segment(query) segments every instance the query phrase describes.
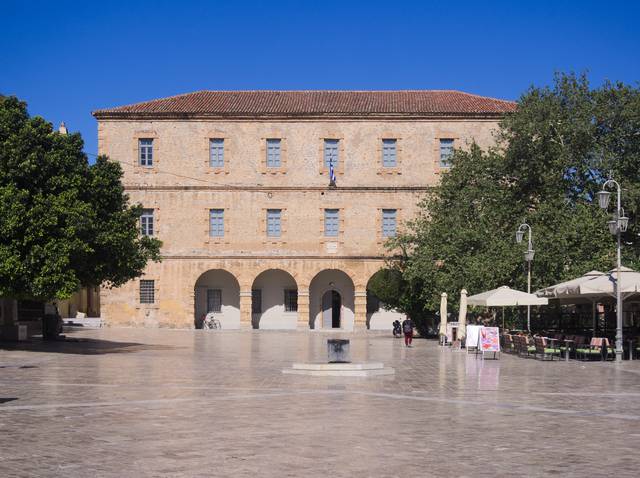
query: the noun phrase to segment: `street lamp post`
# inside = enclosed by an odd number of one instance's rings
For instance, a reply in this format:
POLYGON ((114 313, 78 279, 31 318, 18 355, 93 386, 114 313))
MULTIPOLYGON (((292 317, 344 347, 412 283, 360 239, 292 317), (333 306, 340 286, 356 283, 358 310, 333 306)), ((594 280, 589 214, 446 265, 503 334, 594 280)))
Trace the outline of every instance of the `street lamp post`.
MULTIPOLYGON (((528 230, 528 247, 524 254, 524 258, 528 265, 527 276, 527 293, 531 294, 531 263, 533 260, 535 252, 532 247, 532 231, 531 226, 526 223, 521 224, 516 232, 516 242, 521 243, 523 239, 525 230, 529 229, 528 230)), ((530 313, 531 307, 529 304, 527 307, 527 330, 530 331, 530 313)))
POLYGON ((621 282, 621 233, 627 230, 629 217, 624 216, 624 211, 621 205, 621 188, 619 183, 613 179, 609 179, 603 185, 602 191, 598 192, 598 196, 599 206, 606 211, 608 207, 611 193, 605 190, 610 185, 614 185, 617 190, 617 198, 616 211, 612 219, 607 223, 611 233, 617 235, 617 268, 616 291, 616 309, 617 314, 616 327, 616 342, 615 347, 616 357, 616 361, 621 362, 623 353, 623 316, 622 305, 621 282))

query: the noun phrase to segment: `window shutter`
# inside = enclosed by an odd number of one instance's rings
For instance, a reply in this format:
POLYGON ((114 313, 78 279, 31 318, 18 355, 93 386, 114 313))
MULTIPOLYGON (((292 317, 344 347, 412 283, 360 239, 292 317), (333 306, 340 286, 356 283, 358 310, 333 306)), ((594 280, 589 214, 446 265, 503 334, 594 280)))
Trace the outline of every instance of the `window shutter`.
POLYGON ((331 164, 332 164, 335 170, 337 168, 339 159, 338 156, 339 140, 335 139, 324 139, 324 165, 328 170, 331 164))
POLYGON ((382 209, 382 231, 383 237, 394 237, 396 234, 396 209, 382 209))
POLYGON ((267 139, 267 167, 277 168, 281 166, 281 139, 267 139))
POLYGON ((210 237, 224 237, 224 209, 210 209, 210 237))
POLYGON ((325 236, 330 237, 335 237, 339 235, 339 209, 324 209, 325 217, 325 236))
POLYGON ((210 166, 213 167, 220 168, 224 167, 224 138, 215 138, 210 140, 210 166))
POLYGON ((446 168, 451 166, 451 158, 453 155, 453 147, 454 139, 440 139, 440 167, 446 168))
POLYGON ((267 236, 272 237, 280 237, 281 233, 281 209, 267 209, 267 236))
POLYGON ((383 155, 382 162, 383 160, 383 167, 396 167, 397 163, 397 139, 383 139, 382 151, 383 155))

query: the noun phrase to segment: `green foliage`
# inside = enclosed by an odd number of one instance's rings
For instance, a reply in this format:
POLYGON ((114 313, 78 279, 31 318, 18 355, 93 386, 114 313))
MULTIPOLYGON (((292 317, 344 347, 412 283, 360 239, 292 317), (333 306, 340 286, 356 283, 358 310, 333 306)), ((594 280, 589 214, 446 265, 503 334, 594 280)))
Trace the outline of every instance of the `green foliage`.
POLYGON ((440 184, 420 205, 422 214, 408 226, 408 233, 387 244, 393 255, 388 266, 401 273, 403 288, 400 297, 411 291, 415 294, 413 306, 427 313, 439 310, 440 292, 448 292, 450 306, 456 308, 461 288, 466 288, 472 294, 504 285, 526 290, 526 264, 522 255, 527 245, 515 243, 515 232, 521 222, 527 222, 533 229, 535 256, 532 272, 532 290, 575 277, 592 269, 609 270, 615 265, 614 237, 606 229, 607 214, 594 203, 594 195, 611 172, 624 188, 622 203, 631 219, 629 230, 624 236, 624 262, 631 267, 639 267, 637 210, 640 188, 640 90, 621 84, 608 84, 591 90, 585 77, 558 75, 553 87, 532 88, 518 101, 518 110, 502 121, 497 148, 483 151, 475 144, 455 152, 452 169, 443 176, 440 184))
POLYGON ((51 124, 39 117, 29 117, 25 103, 13 97, 0 97, 0 232, 0 296, 44 300, 65 299, 82 286, 103 284, 117 286, 141 274, 148 260, 159 260, 159 241, 138 235, 139 207, 129 207, 120 181, 122 174, 120 166, 101 157, 91 167, 82 151, 83 143, 79 134, 63 135, 53 131, 51 124))

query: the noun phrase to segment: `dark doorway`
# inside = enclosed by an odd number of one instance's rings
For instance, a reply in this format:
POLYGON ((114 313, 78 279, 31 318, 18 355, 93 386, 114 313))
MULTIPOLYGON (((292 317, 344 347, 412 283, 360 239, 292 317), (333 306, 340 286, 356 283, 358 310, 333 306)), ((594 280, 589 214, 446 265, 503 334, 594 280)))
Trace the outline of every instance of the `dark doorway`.
POLYGON ((322 298, 323 324, 323 328, 340 328, 341 314, 341 295, 336 290, 326 291, 322 298))

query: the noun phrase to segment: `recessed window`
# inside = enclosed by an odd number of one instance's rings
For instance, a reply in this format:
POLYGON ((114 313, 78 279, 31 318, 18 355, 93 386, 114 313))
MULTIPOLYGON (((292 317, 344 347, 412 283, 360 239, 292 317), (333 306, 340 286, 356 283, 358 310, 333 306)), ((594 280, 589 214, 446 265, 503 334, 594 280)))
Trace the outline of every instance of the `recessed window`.
POLYGON ((392 237, 396 237, 397 227, 397 209, 382 209, 382 234, 384 238, 392 237))
POLYGON ((397 166, 397 139, 382 139, 382 161, 383 167, 392 168, 397 166))
POLYGON ((222 289, 207 289, 207 313, 212 312, 217 313, 221 313, 222 301, 222 289))
POLYGON ((266 159, 266 163, 268 168, 277 168, 281 167, 281 139, 266 139, 266 152, 267 156, 266 159))
POLYGON ((140 291, 139 289, 140 297, 140 304, 153 304, 155 297, 154 298, 155 292, 155 280, 140 280, 140 291))
POLYGON ((327 237, 337 237, 339 234, 339 209, 324 209, 324 235, 327 237))
POLYGON ((338 167, 339 155, 339 139, 324 139, 324 165, 328 170, 332 164, 335 171, 338 167))
POLYGON ((453 155, 454 139, 440 139, 440 167, 447 168, 451 167, 451 159, 453 155))
POLYGON ((252 292, 252 313, 255 314, 261 314, 262 312, 262 290, 260 289, 253 289, 252 292))
POLYGON ((224 237, 224 209, 210 209, 210 237, 224 237))
POLYGON ((216 168, 224 168, 224 139, 220 138, 214 138, 210 140, 210 166, 216 168))
POLYGON ((297 312, 298 308, 298 293, 296 289, 285 289, 284 292, 284 300, 285 312, 297 312))
POLYGON ((281 237, 281 217, 282 209, 267 209, 267 237, 281 237))
POLYGON ((147 138, 142 138, 138 140, 139 164, 141 166, 149 167, 153 166, 153 139, 147 138))
POLYGON ((140 227, 141 235, 146 236, 154 236, 154 209, 143 209, 142 213, 140 217, 140 227))

